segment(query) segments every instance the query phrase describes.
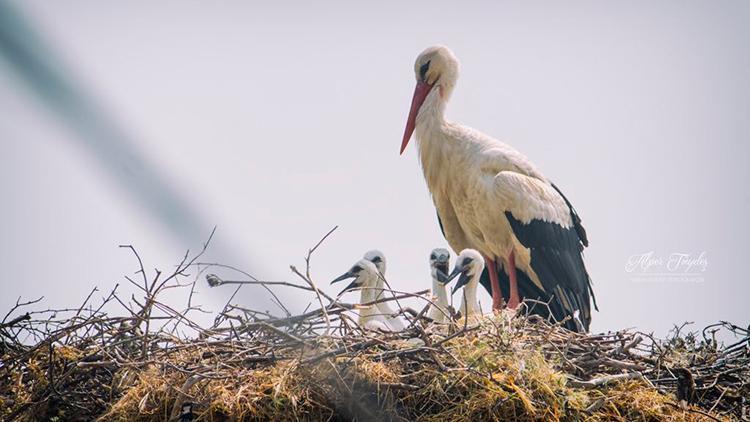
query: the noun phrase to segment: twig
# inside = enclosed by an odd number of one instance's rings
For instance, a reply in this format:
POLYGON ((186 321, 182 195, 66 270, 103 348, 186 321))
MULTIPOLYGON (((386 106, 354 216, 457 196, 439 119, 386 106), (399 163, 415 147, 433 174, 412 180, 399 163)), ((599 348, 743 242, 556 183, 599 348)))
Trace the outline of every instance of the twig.
POLYGON ((574 387, 583 388, 593 388, 609 384, 610 383, 634 379, 643 379, 643 375, 639 372, 630 372, 632 373, 627 373, 605 376, 586 381, 578 380, 568 376, 568 384, 574 387))

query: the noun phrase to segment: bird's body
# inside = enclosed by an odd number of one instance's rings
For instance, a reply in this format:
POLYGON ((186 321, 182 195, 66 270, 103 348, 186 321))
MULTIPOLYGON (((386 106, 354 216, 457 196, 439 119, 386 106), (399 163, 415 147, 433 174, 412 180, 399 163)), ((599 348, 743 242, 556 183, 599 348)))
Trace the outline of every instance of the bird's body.
POLYGON ((364 328, 373 330, 390 331, 397 331, 403 328, 403 324, 401 324, 401 328, 397 328, 389 317, 390 314, 384 314, 377 304, 371 305, 367 305, 380 299, 383 291, 377 287, 380 272, 372 262, 366 259, 361 259, 346 273, 331 282, 337 282, 349 278, 355 278, 341 293, 342 294, 349 290, 357 289, 361 290, 359 303, 367 306, 362 306, 358 308, 359 313, 358 320, 359 325, 364 328))
MULTIPOLYGON (((537 188, 543 178, 530 164, 526 170, 535 176, 529 177, 513 169, 513 162, 529 162, 525 158, 510 147, 463 126, 446 122, 434 127, 432 118, 424 125, 417 124, 417 138, 421 162, 428 188, 432 194, 433 201, 443 225, 446 239, 454 250, 459 251, 469 248, 476 249, 485 256, 505 256, 518 245, 507 219, 487 213, 488 209, 497 209, 497 204, 502 203, 504 208, 517 208, 528 220, 530 216, 516 191, 537 188)), ((562 221, 570 216, 553 215, 562 221)), ((522 256, 517 256, 517 263, 523 263, 522 256)), ((546 206, 541 211, 556 209, 546 206)))
POLYGON ((446 250, 441 248, 437 248, 432 251, 430 257, 430 263, 432 283, 432 298, 433 302, 430 306, 427 316, 437 323, 450 322, 449 301, 446 283, 448 282, 449 262, 450 253, 446 250))
MULTIPOLYGON (((501 291, 506 289, 508 306, 515 309, 522 297, 544 301, 553 300, 553 315, 559 319, 578 315, 587 330, 590 319, 590 280, 582 260, 581 251, 588 243, 580 219, 566 198, 526 157, 513 148, 478 131, 445 119, 444 110, 458 76, 458 61, 446 47, 431 47, 420 55, 415 66, 418 82, 402 146, 402 152, 412 133, 416 133, 419 156, 427 185, 431 193, 446 240, 455 251, 474 248, 485 258, 490 281, 488 288, 493 295, 493 309, 499 309, 502 303, 501 291), (534 285, 518 285, 518 279, 534 285), (508 283, 501 287, 501 279, 508 283)), ((569 328, 579 330, 579 325, 570 320, 569 328)))
MULTIPOLYGON (((372 250, 365 253, 364 258, 375 265, 380 275, 377 280, 374 291, 375 295, 375 300, 385 298, 385 286, 386 260, 384 254, 378 250, 372 250)), ((395 313, 393 309, 388 302, 381 302, 376 305, 380 312, 384 316, 390 327, 397 331, 405 329, 405 327, 402 321, 397 317, 393 316, 395 313)))
POLYGON ((682 409, 687 409, 689 405, 693 403, 695 399, 695 383, 694 378, 690 371, 685 368, 676 368, 671 371, 676 375, 677 381, 676 394, 678 403, 682 409))
MULTIPOLYGON (((363 327, 369 329, 377 329, 387 331, 395 331, 395 327, 388 321, 390 313, 383 313, 382 309, 377 304, 360 308, 359 311, 358 323, 363 327)), ((372 272, 372 268, 367 268, 365 277, 367 278, 361 287, 360 304, 365 304, 377 301, 382 298, 383 290, 377 287, 377 281, 379 278, 376 272, 372 272)))

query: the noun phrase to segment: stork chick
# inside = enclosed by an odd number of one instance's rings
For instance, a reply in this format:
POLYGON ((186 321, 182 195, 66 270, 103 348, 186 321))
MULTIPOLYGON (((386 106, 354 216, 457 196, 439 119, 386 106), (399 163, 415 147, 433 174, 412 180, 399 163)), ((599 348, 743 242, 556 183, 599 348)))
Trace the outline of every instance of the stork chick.
MULTIPOLYGON (((381 299, 385 297, 384 292, 385 287, 386 259, 383 253, 379 250, 374 249, 365 253, 364 258, 375 265, 380 274, 376 284, 375 291, 377 299, 381 299)), ((403 330, 405 327, 402 321, 398 317, 394 317, 394 310, 388 302, 381 302, 376 305, 380 312, 384 315, 390 326, 397 330, 403 330)))
MULTIPOLYGON (((377 267, 370 261, 366 259, 361 259, 345 273, 330 282, 334 283, 351 278, 355 279, 340 292, 339 296, 348 291, 358 289, 361 291, 360 304, 369 303, 378 300, 379 293, 377 287, 377 283, 380 276, 377 267)), ((372 330, 389 331, 396 331, 377 306, 373 305, 360 308, 358 322, 361 327, 372 330)))
POLYGON ((434 303, 431 306, 428 312, 428 317, 435 322, 441 323, 448 322, 449 318, 449 303, 447 289, 450 255, 449 251, 443 248, 437 248, 432 251, 429 259, 432 279, 432 294, 434 303))
POLYGON ((464 249, 457 258, 455 266, 452 272, 448 277, 449 281, 458 276, 458 282, 454 286, 451 294, 453 294, 459 289, 463 287, 463 296, 461 300, 460 311, 462 316, 466 318, 481 316, 481 311, 477 301, 476 292, 478 283, 485 265, 482 255, 477 251, 473 249, 464 249))

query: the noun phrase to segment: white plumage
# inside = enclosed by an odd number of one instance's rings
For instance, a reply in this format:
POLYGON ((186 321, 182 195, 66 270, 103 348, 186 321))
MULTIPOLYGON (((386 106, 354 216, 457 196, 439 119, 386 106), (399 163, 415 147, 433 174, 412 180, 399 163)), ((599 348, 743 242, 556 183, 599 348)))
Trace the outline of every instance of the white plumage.
POLYGON ((588 242, 579 217, 562 193, 523 155, 511 147, 480 132, 445 119, 444 111, 458 76, 459 62, 448 48, 439 46, 428 48, 417 59, 415 66, 417 84, 401 149, 402 153, 415 131, 421 165, 446 239, 455 252, 470 248, 476 249, 486 260, 490 280, 482 281, 493 297, 493 310, 502 307, 502 290, 510 308, 515 308, 522 297, 544 300, 554 299, 553 313, 556 318, 563 318, 580 309, 587 328, 590 317, 590 281, 581 258, 581 251, 588 242))
MULTIPOLYGON (((385 290, 386 259, 384 254, 378 250, 371 250, 365 253, 364 258, 375 265, 380 274, 376 282, 375 291, 377 299, 384 298, 385 290)), ((377 304, 377 307, 384 316, 390 327, 397 331, 403 330, 405 327, 400 318, 393 316, 395 312, 388 302, 382 302, 377 304)))
POLYGON ((461 318, 470 318, 482 315, 477 299, 476 292, 482 272, 484 269, 484 261, 482 255, 477 251, 473 249, 464 249, 459 255, 456 260, 455 268, 449 277, 449 280, 459 275, 459 279, 454 286, 452 294, 463 287, 460 308, 459 307, 461 318))
POLYGON ((432 298, 433 304, 431 304, 427 316, 437 323, 444 323, 450 321, 449 302, 446 283, 448 282, 449 262, 450 252, 442 248, 437 248, 432 251, 429 258, 432 282, 432 298))

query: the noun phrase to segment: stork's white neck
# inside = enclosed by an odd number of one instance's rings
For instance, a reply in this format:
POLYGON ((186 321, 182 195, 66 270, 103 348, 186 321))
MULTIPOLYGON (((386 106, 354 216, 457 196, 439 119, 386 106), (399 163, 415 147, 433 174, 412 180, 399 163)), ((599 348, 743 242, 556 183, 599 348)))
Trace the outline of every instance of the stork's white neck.
POLYGON ((445 284, 433 279, 432 283, 433 293, 436 297, 436 302, 439 306, 444 307, 449 306, 447 289, 445 284))
POLYGON ((460 309, 462 317, 477 315, 481 313, 477 300, 476 291, 478 283, 478 279, 481 272, 480 270, 479 274, 475 274, 463 289, 463 294, 461 301, 460 309))
POLYGON ((443 322, 447 320, 447 310, 449 305, 448 296, 446 285, 433 278, 432 281, 432 294, 435 298, 433 303, 427 316, 437 322, 443 322))
POLYGON ((429 142, 433 134, 440 131, 445 123, 444 110, 445 112, 446 101, 444 97, 441 93, 444 88, 436 85, 428 94, 420 108, 416 120, 415 132, 418 143, 429 142))
MULTIPOLYGON (((382 298, 383 291, 382 288, 376 288, 378 276, 374 275, 364 283, 362 289, 361 289, 360 304, 370 303, 382 298)), ((372 305, 359 310, 359 324, 364 325, 369 320, 382 318, 382 313, 378 305, 372 305)))
POLYGON ((454 153, 452 146, 457 143, 446 134, 451 124, 446 121, 444 113, 446 100, 442 94, 439 86, 432 89, 421 106, 416 121, 415 131, 421 166, 430 191, 435 195, 435 186, 447 186, 450 181, 446 179, 455 172, 446 171, 446 166, 450 166, 452 162, 450 156, 454 153))

